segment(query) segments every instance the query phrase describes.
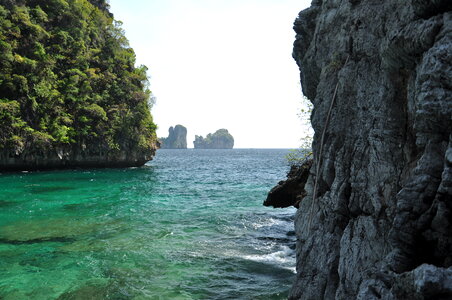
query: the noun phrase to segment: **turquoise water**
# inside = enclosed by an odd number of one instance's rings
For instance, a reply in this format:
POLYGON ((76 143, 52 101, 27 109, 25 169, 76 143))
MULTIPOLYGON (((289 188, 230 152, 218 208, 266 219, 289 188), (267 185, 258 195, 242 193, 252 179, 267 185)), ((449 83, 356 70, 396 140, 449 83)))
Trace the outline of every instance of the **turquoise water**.
POLYGON ((288 169, 284 159, 287 150, 189 150, 159 150, 154 160, 141 168, 103 170, 99 169, 5 174, 0 175, 0 299, 285 299, 294 276, 295 259, 293 247, 295 241, 292 224, 294 209, 279 210, 263 207, 262 203, 269 189, 285 176, 288 169))

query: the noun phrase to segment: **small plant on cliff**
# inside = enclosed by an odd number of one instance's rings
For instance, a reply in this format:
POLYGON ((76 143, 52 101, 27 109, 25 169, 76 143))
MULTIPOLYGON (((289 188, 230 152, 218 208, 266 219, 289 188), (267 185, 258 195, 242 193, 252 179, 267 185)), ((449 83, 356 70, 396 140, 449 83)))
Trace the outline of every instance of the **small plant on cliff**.
POLYGON ((301 144, 299 148, 291 150, 286 156, 286 160, 290 166, 300 166, 304 164, 308 160, 312 158, 312 150, 313 130, 310 122, 310 118, 313 108, 312 104, 307 98, 303 96, 302 101, 302 107, 299 112, 298 115, 303 125, 304 135, 301 139, 301 144))

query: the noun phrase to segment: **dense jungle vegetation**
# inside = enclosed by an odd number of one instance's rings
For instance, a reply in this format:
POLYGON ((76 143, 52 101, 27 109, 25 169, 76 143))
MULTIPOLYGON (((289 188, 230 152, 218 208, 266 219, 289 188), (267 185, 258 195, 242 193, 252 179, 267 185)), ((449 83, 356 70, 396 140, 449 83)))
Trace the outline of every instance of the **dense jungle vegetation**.
POLYGON ((150 111, 152 97, 148 85, 147 70, 145 66, 135 67, 136 60, 134 51, 130 47, 119 22, 115 21, 104 0, 0 0, 0 151, 19 155, 32 149, 42 150, 61 147, 84 149, 101 148, 105 151, 123 151, 132 148, 144 151, 155 146, 156 141, 155 128, 150 111))

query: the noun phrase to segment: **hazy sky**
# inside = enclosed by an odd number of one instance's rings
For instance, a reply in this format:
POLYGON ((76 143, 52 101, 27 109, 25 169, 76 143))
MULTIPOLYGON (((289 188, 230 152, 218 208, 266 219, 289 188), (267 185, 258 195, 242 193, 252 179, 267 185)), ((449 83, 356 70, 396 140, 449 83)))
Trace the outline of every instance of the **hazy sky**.
POLYGON ((157 101, 151 112, 158 127, 158 137, 167 137, 169 126, 180 124, 188 128, 188 147, 193 147, 194 135, 204 135, 225 127, 235 137, 235 148, 293 148, 301 145, 300 138, 306 135, 306 131, 297 115, 301 107, 302 99, 298 68, 291 55, 294 38, 293 23, 299 11, 309 6, 311 0, 110 0, 111 9, 116 19, 124 22, 123 28, 137 55, 137 63, 146 65, 149 69, 151 89, 157 101))

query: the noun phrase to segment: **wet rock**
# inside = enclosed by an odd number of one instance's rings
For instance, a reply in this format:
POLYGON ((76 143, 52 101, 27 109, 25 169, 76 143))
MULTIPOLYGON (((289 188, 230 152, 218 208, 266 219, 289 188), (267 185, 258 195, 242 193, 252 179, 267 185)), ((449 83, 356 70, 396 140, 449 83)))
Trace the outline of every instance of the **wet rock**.
POLYGON ((41 170, 63 169, 86 168, 115 168, 138 167, 142 166, 147 162, 153 159, 157 145, 153 145, 151 149, 143 150, 131 149, 114 151, 94 145, 87 147, 75 148, 69 147, 50 147, 44 152, 35 152, 31 147, 19 155, 13 155, 9 153, 0 152, 0 171, 18 171, 41 170))
POLYGON ((301 200, 306 196, 306 192, 304 188, 309 175, 310 170, 313 163, 312 158, 301 165, 293 165, 290 170, 285 181, 282 181, 269 192, 267 198, 264 202, 264 206, 271 206, 275 208, 283 208, 293 206, 298 208, 301 200))

